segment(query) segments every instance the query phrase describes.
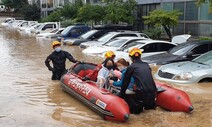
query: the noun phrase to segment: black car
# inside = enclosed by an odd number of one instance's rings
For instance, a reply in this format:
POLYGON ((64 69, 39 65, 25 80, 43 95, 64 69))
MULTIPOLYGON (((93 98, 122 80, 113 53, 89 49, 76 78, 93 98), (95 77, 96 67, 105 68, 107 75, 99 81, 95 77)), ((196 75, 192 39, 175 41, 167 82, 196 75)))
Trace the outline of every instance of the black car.
POLYGON ((162 65, 175 62, 185 61, 189 61, 199 56, 204 53, 208 52, 208 51, 212 50, 212 40, 206 40, 208 41, 204 41, 186 42, 181 44, 171 49, 167 52, 159 54, 153 55, 147 57, 143 57, 142 60, 150 64, 162 65))
POLYGON ((95 40, 99 38, 108 32, 112 31, 110 30, 99 30, 93 29, 95 30, 91 30, 83 34, 79 37, 74 39, 75 38, 69 39, 67 39, 63 41, 63 44, 66 45, 66 44, 69 45, 79 45, 84 42, 89 41, 95 40))

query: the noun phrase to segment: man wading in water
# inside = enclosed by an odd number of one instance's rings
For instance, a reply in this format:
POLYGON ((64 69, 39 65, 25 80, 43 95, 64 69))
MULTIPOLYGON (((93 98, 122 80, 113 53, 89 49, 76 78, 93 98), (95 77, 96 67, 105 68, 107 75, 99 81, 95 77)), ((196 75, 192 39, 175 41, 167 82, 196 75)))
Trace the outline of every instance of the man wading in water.
POLYGON ((65 51, 61 50, 61 43, 57 41, 54 41, 52 44, 52 46, 55 51, 53 52, 46 58, 45 63, 45 64, 49 70, 50 71, 52 71, 52 78, 50 79, 55 80, 60 80, 60 79, 62 75, 66 70, 65 64, 66 58, 70 60, 70 61, 74 63, 78 62, 79 61, 75 60, 71 54, 65 51), (53 65, 53 67, 50 66, 50 61, 52 61, 53 65))

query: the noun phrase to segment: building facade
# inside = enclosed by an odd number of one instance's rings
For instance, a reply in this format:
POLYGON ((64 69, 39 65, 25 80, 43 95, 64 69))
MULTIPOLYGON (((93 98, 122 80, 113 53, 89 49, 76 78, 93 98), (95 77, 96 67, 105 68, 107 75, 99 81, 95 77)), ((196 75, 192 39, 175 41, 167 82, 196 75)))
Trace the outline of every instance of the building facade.
POLYGON ((147 15, 150 11, 161 8, 165 10, 175 10, 173 9, 179 10, 184 13, 179 17, 179 24, 171 30, 174 35, 181 34, 190 34, 193 36, 212 36, 212 14, 208 13, 209 5, 211 3, 204 3, 199 7, 196 5, 195 0, 151 0, 145 1, 137 0, 138 4, 137 7, 137 11, 135 27, 140 30, 144 30, 146 26, 142 23, 142 16, 147 15))

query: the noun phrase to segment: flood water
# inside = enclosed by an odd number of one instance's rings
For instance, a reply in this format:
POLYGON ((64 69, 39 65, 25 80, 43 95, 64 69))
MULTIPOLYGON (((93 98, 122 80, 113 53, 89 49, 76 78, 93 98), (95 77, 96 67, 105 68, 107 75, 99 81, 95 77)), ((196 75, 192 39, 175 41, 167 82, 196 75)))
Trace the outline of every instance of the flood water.
MULTIPOLYGON (((1 80, 0 89, 0 126, 3 127, 65 127, 105 127, 109 126, 122 127, 147 127, 151 126, 158 127, 212 127, 212 83, 181 85, 169 84, 183 90, 188 93, 195 109, 192 113, 172 112, 164 110, 158 107, 156 110, 152 110, 146 111, 138 115, 131 115, 129 120, 124 123, 112 122, 103 120, 102 118, 83 104, 68 94, 62 91, 60 87, 59 81, 53 81, 50 79, 51 75, 44 63, 47 56, 53 51, 51 47, 51 40, 37 39, 33 36, 27 35, 11 29, 0 28, 0 73, 0 82, 1 80)), ((82 54, 81 49, 77 47, 63 46, 63 50, 70 52, 77 60, 100 63, 101 59, 99 58, 89 57, 82 54)), ((67 68, 74 64, 67 61, 67 68)))

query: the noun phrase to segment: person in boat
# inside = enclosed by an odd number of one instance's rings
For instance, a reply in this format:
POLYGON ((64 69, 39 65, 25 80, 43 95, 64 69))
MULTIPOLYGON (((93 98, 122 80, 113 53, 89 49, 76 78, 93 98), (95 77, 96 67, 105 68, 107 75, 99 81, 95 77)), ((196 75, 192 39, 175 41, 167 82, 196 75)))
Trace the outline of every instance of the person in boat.
MULTIPOLYGON (((104 56, 105 56, 105 60, 101 63, 103 64, 98 64, 95 69, 92 69, 94 70, 89 72, 91 73, 89 73, 81 79, 85 81, 87 80, 91 80, 93 81, 97 80, 97 77, 96 76, 101 68, 103 67, 101 66, 104 66, 105 61, 108 59, 110 59, 114 61, 114 60, 116 56, 114 52, 112 51, 107 51, 104 56)), ((112 76, 110 78, 116 81, 117 80, 119 79, 114 75, 110 75, 112 76)), ((113 70, 114 69, 118 68, 116 67, 116 63, 114 62, 113 70)))
POLYGON ((73 56, 69 53, 65 51, 61 50, 61 43, 57 41, 54 41, 52 44, 52 48, 55 50, 46 58, 45 62, 45 66, 46 65, 49 71, 52 71, 52 75, 51 79, 54 80, 60 80, 60 79, 62 75, 66 70, 65 63, 67 58, 68 59, 72 62, 75 63, 79 62, 77 60, 73 58, 73 56), (50 67, 50 64, 51 60, 53 64, 53 68, 51 65, 50 67))
POLYGON ((143 109, 155 109, 156 105, 155 106, 156 95, 157 89, 154 81, 152 75, 150 66, 145 62, 142 61, 141 58, 142 51, 138 48, 132 48, 129 52, 129 57, 131 58, 132 62, 132 63, 127 69, 123 79, 123 83, 121 87, 121 90, 119 96, 125 99, 126 95, 125 92, 129 85, 131 79, 128 77, 133 77, 134 79, 134 83, 136 88, 134 89, 135 93, 135 96, 127 103, 129 104, 131 113, 137 114, 143 111, 143 109))
POLYGON ((97 83, 101 88, 105 88, 107 89, 109 85, 109 79, 114 75, 113 71, 114 63, 113 59, 109 58, 108 58, 106 59, 105 60, 105 61, 101 69, 99 70, 97 78, 97 83))
MULTIPOLYGON (((109 81, 110 85, 112 85, 116 87, 121 87, 122 85, 124 76, 128 66, 129 66, 129 62, 124 59, 125 58, 120 58, 117 62, 117 67, 119 70, 120 72, 121 70, 121 79, 119 81, 115 81, 111 80, 109 81)), ((127 91, 126 89, 126 94, 134 94, 133 88, 134 84, 134 80, 132 76, 131 78, 127 91)))

